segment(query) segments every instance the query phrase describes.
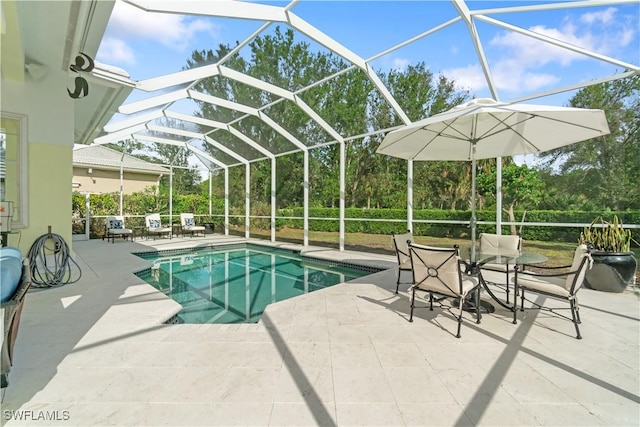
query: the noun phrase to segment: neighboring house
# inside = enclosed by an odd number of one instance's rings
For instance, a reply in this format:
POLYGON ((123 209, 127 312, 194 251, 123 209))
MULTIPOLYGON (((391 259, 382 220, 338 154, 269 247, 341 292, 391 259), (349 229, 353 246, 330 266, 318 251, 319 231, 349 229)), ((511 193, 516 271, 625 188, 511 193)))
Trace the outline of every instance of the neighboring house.
POLYGON ((100 145, 90 145, 75 144, 73 150, 73 187, 74 191, 90 193, 108 193, 119 192, 121 188, 121 178, 120 174, 122 166, 122 187, 123 195, 141 191, 150 186, 158 186, 161 177, 170 173, 169 169, 160 165, 145 161, 137 158, 100 145))

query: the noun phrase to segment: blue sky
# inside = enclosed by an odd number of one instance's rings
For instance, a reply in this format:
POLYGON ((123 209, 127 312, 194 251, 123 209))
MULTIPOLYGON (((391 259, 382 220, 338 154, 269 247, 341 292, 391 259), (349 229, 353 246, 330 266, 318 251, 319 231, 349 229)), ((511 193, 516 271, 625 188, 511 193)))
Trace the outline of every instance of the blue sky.
MULTIPOLYGON (((145 13, 128 4, 117 2, 96 60, 125 69, 133 80, 142 80, 181 70, 193 50, 214 48, 221 43, 232 45, 244 39, 260 26, 262 22, 215 18, 145 13)), ((302 1, 292 9, 294 13, 365 59, 459 15, 450 1, 302 1)), ((506 100, 620 72, 621 67, 567 51, 484 22, 478 22, 477 28, 501 98, 506 100)), ((640 40, 639 35, 640 3, 599 7, 559 9, 554 11, 488 15, 494 18, 636 65, 640 63, 640 40)), ((372 62, 374 69, 404 68, 407 64, 423 62, 435 73, 441 72, 478 96, 490 96, 465 23, 459 22, 372 62)), ((541 3, 522 0, 509 2, 487 1, 468 1, 471 10, 541 3)), ((561 105, 571 94, 565 94, 548 98, 561 105)), ((285 5, 285 2, 263 2, 264 4, 285 5)), ((312 48, 324 49, 312 41, 312 48)), ((300 33, 300 40, 309 40, 300 33)))

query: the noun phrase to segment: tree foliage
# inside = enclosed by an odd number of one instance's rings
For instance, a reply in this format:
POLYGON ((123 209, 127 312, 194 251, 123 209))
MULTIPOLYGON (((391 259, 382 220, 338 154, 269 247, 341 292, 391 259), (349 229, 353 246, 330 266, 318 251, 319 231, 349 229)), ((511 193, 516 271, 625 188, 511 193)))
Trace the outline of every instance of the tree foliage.
MULTIPOLYGON (((250 55, 234 54, 225 62, 225 66, 284 89, 295 91, 341 71, 339 75, 296 94, 341 136, 351 137, 346 144, 346 188, 345 197, 348 207, 402 207, 406 205, 407 163, 402 160, 376 154, 376 150, 383 138, 383 133, 360 137, 374 129, 385 129, 404 124, 402 119, 362 69, 350 67, 342 58, 328 51, 314 51, 306 41, 296 41, 292 30, 281 31, 278 27, 273 34, 258 37, 249 45, 250 55)), ((290 101, 279 101, 275 95, 220 76, 215 76, 201 81, 195 88, 201 92, 259 109, 307 147, 331 142, 335 139, 303 110, 290 101)), ((414 121, 445 110, 464 101, 468 94, 457 89, 454 82, 441 75, 435 77, 422 62, 402 70, 378 71, 378 75, 410 120, 414 121)), ((310 189, 310 205, 320 207, 336 207, 339 200, 339 168, 340 146, 332 143, 309 151, 310 189)), ((295 144, 256 117, 207 103, 201 103, 198 116, 228 123, 258 144, 277 154, 294 150, 295 144)), ((301 152, 277 157, 276 192, 278 207, 303 205, 303 156, 301 152)), ((271 176, 269 160, 251 163, 251 207, 269 202, 271 176)), ((211 137, 250 160, 265 156, 227 130, 216 130, 210 133, 211 137)), ((217 49, 193 52, 186 68, 192 68, 215 62, 229 54, 232 47, 220 45, 217 49)), ((454 183, 453 174, 460 174, 461 165, 452 163, 444 166, 458 194, 455 202, 448 201, 447 206, 454 206, 468 199, 469 186, 464 183, 454 183)), ((439 194, 432 194, 428 186, 420 184, 415 191, 416 201, 425 206, 440 205, 439 194)), ((231 176, 230 193, 244 194, 244 173, 231 176)), ((416 164, 415 174, 427 178, 432 164, 416 164)), ((215 156, 221 155, 220 150, 208 144, 205 149, 215 156)), ((237 200, 233 205, 240 206, 245 202, 237 200)))
MULTIPOLYGON (((225 57, 224 66, 271 85, 291 91, 337 133, 345 138, 346 206, 357 208, 405 208, 407 199, 407 161, 375 153, 387 130, 402 125, 404 120, 363 70, 353 66, 335 54, 296 38, 292 30, 277 27, 272 33, 260 36, 239 51, 228 45, 193 52, 185 67, 194 68, 216 63, 225 57), (369 134, 375 128, 381 132, 369 134)), ((295 141, 314 148, 309 151, 309 204, 313 207, 337 207, 339 203, 339 170, 341 146, 332 134, 291 100, 281 99, 272 92, 244 84, 221 73, 198 82, 194 90, 215 97, 259 110, 259 116, 223 106, 224 102, 200 103, 196 116, 228 124, 230 129, 202 126, 197 130, 249 161, 251 214, 258 215, 268 212, 271 202, 271 163, 268 152, 276 153, 276 208, 302 206, 304 202, 304 154, 299 151, 295 141), (284 133, 265 122, 265 118, 282 127, 284 133)), ((640 208, 640 124, 640 75, 629 78, 587 87, 578 91, 570 100, 571 106, 605 109, 611 132, 608 136, 572 145, 541 155, 541 166, 519 167, 506 158, 503 170, 503 204, 508 218, 513 222, 516 209, 595 210, 606 209, 617 210, 640 208)), ((443 75, 434 75, 423 62, 402 68, 376 72, 381 82, 393 96, 409 120, 414 121, 442 112, 467 100, 470 94, 458 89, 455 82, 443 75)), ((413 207, 417 209, 469 209, 471 205, 471 166, 470 162, 413 162, 413 207)), ((230 165, 229 191, 232 211, 243 212, 246 200, 246 170, 241 160, 210 144, 202 147, 213 156, 230 165)), ((479 161, 479 192, 477 202, 479 210, 495 203, 495 159, 479 161)), ((179 193, 208 192, 208 181, 198 188, 198 177, 185 170, 176 169, 173 188, 179 193)), ((171 147, 158 147, 148 158, 165 163, 186 164, 186 154, 171 147)), ((214 197, 224 199, 224 175, 219 171, 212 175, 214 197)))
MULTIPOLYGON (((525 209, 530 209, 536 206, 542 198, 545 186, 544 182, 540 179, 538 172, 524 164, 519 166, 508 159, 504 159, 505 164, 502 169, 502 197, 504 209, 508 216, 509 222, 516 222, 515 214, 516 208, 525 209)), ((477 179, 478 193, 496 198, 496 183, 497 177, 495 164, 488 166, 488 169, 478 175, 477 179)), ((511 234, 517 234, 516 227, 513 223, 511 226, 511 234)))
POLYGON ((586 87, 580 90, 568 101, 572 107, 604 109, 611 133, 609 135, 567 146, 548 153, 543 156, 544 176, 548 184, 553 187, 559 198, 575 200, 575 195, 582 195, 587 207, 616 210, 637 209, 640 204, 640 75, 586 87))

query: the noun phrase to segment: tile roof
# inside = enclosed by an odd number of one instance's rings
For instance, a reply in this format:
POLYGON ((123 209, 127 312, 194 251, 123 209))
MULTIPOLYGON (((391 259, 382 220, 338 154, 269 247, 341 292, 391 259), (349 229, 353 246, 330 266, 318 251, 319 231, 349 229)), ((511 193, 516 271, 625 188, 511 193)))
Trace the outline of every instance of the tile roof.
MULTIPOLYGON (((115 168, 119 169, 121 163, 122 153, 101 145, 87 145, 75 144, 73 151, 73 166, 83 166, 112 169, 115 168)), ((142 160, 131 155, 125 154, 124 159, 123 169, 129 171, 134 171, 142 173, 152 173, 156 174, 163 173, 170 173, 169 169, 160 165, 142 160)))

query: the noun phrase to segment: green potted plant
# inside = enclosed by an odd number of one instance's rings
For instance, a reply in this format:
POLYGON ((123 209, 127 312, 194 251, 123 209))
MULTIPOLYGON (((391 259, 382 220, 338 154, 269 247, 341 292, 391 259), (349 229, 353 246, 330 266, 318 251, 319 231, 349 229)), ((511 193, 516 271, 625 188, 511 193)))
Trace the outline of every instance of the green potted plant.
POLYGON ((610 292, 623 292, 627 286, 634 283, 637 263, 633 253, 630 249, 632 238, 631 230, 624 228, 622 223, 615 214, 611 221, 607 221, 601 216, 594 219, 589 226, 584 229, 579 238, 579 243, 591 245, 591 254, 594 261, 593 267, 587 271, 584 284, 586 288, 610 292))

